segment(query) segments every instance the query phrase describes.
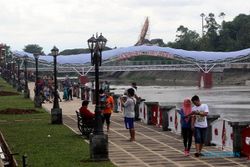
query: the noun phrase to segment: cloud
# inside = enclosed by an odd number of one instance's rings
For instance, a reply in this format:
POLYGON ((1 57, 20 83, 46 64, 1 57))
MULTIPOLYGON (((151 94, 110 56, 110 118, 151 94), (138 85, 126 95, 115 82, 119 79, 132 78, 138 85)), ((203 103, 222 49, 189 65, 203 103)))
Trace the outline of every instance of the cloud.
POLYGON ((115 47, 132 46, 137 40, 146 16, 150 17, 150 38, 163 38, 165 42, 171 41, 175 40, 176 30, 178 26, 183 25, 198 32, 201 32, 201 20, 200 13, 207 13, 213 12, 217 16, 221 11, 226 13, 225 21, 231 20, 240 13, 244 13, 249 14, 250 4, 243 0, 230 0, 226 1, 218 0, 211 0, 207 1, 199 0, 26 0, 22 1, 18 0, 7 0, 9 1, 0 0, 1 5, 0 16, 1 23, 0 26, 0 32, 1 42, 9 44, 14 49, 22 49, 24 45, 31 43, 36 43, 44 47, 46 52, 50 51, 51 47, 55 45, 62 49, 66 48, 87 47, 86 41, 94 32, 103 32, 103 34, 108 40, 107 46, 115 47))

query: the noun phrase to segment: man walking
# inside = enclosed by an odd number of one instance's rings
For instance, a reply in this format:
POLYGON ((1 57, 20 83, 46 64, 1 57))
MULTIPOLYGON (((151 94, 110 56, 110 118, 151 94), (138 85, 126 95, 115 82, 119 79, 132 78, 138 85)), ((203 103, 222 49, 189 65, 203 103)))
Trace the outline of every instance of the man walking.
POLYGON ((207 128, 208 127, 207 122, 207 116, 209 112, 208 105, 206 104, 201 104, 199 97, 196 95, 194 96, 193 96, 191 100, 195 106, 192 109, 193 120, 192 123, 192 128, 194 129, 195 139, 195 144, 196 150, 195 157, 198 157, 202 155, 201 152, 203 145, 205 141, 207 128))

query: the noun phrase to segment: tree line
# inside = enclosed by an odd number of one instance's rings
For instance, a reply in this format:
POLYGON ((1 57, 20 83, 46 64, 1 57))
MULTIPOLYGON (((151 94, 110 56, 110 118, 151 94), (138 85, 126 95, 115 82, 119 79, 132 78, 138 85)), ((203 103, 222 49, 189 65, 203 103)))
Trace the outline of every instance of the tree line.
MULTIPOLYGON (((188 29, 188 28, 182 25, 177 28, 177 33, 176 38, 174 42, 168 42, 166 46, 174 48, 187 50, 210 51, 233 51, 245 49, 250 47, 250 15, 242 14, 237 16, 231 21, 226 22, 224 19, 225 14, 223 12, 219 15, 223 20, 221 24, 218 23, 213 13, 209 13, 207 17, 205 17, 204 32, 203 31, 201 37, 196 31, 188 29)), ((204 17, 205 15, 203 14, 200 16, 204 17)))

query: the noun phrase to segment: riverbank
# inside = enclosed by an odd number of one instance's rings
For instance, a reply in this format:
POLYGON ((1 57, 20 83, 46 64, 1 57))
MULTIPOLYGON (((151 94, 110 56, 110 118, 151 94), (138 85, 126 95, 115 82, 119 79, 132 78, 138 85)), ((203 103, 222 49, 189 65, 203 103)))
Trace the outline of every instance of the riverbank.
MULTIPOLYGON (((164 86, 196 86, 198 85, 199 77, 199 72, 179 71, 141 71, 139 72, 121 72, 103 73, 101 76, 102 80, 107 80, 111 82, 112 84, 117 85, 130 85, 131 82, 137 82, 138 85, 145 86, 155 85, 164 86)), ((226 70, 222 73, 215 73, 215 72, 212 74, 213 78, 213 86, 245 85, 246 80, 250 80, 250 76, 249 74, 250 70, 246 69, 229 69, 231 70, 226 70)))

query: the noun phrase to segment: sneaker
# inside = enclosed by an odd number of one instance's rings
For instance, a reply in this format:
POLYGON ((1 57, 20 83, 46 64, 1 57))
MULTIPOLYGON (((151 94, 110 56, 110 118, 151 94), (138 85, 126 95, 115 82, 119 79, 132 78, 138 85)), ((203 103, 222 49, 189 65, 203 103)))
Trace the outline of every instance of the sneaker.
POLYGON ((194 157, 199 157, 201 155, 198 153, 193 154, 196 156, 194 157))
POLYGON ((185 156, 189 156, 190 155, 190 151, 189 150, 185 151, 187 152, 187 155, 185 156))
POLYGON ((187 156, 187 149, 184 149, 184 155, 187 156))

